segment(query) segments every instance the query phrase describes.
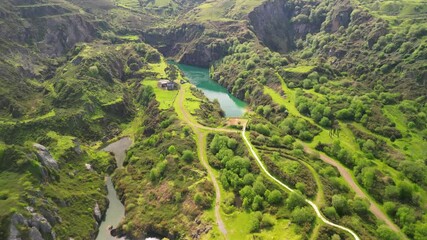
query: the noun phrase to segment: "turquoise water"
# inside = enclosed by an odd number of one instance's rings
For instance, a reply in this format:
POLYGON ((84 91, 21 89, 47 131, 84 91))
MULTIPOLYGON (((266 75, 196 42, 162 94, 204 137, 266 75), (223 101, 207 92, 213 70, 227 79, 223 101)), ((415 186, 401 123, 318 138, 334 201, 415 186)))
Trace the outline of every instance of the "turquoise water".
POLYGON ((188 80, 203 92, 209 100, 217 99, 221 107, 224 112, 226 117, 240 117, 244 115, 247 104, 230 94, 227 89, 223 87, 216 82, 211 79, 209 75, 209 69, 191 66, 183 64, 176 64, 181 70, 185 75, 188 80))

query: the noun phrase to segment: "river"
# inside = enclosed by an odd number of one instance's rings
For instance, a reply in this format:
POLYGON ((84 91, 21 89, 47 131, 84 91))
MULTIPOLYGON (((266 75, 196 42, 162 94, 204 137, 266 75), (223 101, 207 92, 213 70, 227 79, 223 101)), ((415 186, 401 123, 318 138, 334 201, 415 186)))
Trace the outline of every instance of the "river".
MULTIPOLYGON (((108 193, 107 197, 109 201, 109 205, 105 216, 105 220, 100 224, 99 228, 99 232, 96 240, 110 240, 125 239, 123 238, 117 238, 111 235, 108 229, 111 226, 116 227, 125 216, 125 210, 124 206, 119 199, 110 177, 106 177, 106 182, 108 193)), ((109 145, 102 150, 107 151, 113 153, 115 157, 118 166, 120 169, 123 165, 124 160, 126 156, 126 150, 131 146, 132 142, 131 138, 125 137, 109 145)))
POLYGON ((247 104, 230 94, 227 89, 223 87, 216 82, 211 79, 209 73, 209 69, 205 68, 196 67, 183 64, 176 64, 184 74, 187 79, 194 85, 202 91, 210 101, 216 99, 218 100, 222 110, 224 111, 226 117, 241 117, 245 112, 247 104))

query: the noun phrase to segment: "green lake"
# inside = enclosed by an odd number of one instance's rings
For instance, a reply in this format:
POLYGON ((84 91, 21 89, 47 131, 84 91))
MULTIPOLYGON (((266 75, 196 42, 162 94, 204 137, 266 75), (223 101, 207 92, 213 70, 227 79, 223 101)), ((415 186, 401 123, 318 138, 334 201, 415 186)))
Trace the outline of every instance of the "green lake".
POLYGON ((223 87, 216 82, 211 79, 209 75, 209 69, 186 65, 184 64, 176 64, 181 70, 189 81, 203 92, 210 101, 217 99, 221 107, 224 112, 226 117, 240 117, 244 115, 247 104, 230 94, 227 89, 223 87))

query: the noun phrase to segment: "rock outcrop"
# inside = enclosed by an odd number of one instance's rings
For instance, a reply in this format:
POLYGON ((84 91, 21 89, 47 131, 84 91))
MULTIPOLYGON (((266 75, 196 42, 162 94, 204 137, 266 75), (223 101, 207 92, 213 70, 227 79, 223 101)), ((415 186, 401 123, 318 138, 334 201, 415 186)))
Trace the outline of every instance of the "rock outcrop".
POLYGON ((288 2, 277 0, 275 1, 269 1, 255 8, 248 16, 250 25, 252 26, 254 32, 263 43, 274 51, 287 52, 292 49, 294 44, 293 42, 294 30, 291 21, 290 21, 293 15, 293 6, 288 2))
POLYGON ((353 8, 349 0, 340 0, 342 1, 338 1, 338 2, 331 12, 331 22, 326 26, 325 30, 328 32, 336 32, 342 26, 346 28, 350 23, 351 19, 350 17, 353 10, 353 8))
POLYGON ((33 217, 30 219, 25 218, 22 214, 15 213, 11 218, 11 222, 9 230, 9 235, 8 240, 20 240, 24 238, 23 234, 20 230, 24 228, 28 229, 28 235, 29 239, 34 240, 42 240, 46 239, 42 236, 48 236, 48 239, 56 239, 56 235, 52 228, 51 224, 47 220, 44 216, 38 213, 32 212, 34 211, 32 208, 29 210, 33 217))
POLYGON ((57 162, 52 156, 46 147, 40 144, 36 143, 32 145, 36 148, 36 153, 41 163, 46 167, 51 169, 58 170, 59 168, 59 166, 57 162))
POLYGON ((98 203, 96 203, 94 209, 94 216, 97 222, 100 223, 102 220, 103 216, 98 203))

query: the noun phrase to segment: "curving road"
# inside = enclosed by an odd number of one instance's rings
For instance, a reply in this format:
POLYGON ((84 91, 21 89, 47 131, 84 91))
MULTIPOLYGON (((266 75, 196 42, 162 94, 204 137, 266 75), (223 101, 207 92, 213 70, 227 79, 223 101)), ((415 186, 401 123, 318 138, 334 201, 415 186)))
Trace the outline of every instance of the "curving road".
MULTIPOLYGON (((285 184, 280 181, 276 178, 270 174, 263 164, 250 143, 245 134, 246 129, 246 125, 245 125, 242 132, 241 133, 244 140, 248 148, 262 170, 269 178, 281 186, 285 188, 290 192, 294 192, 294 190, 285 184)), ((326 224, 343 230, 349 233, 353 236, 355 240, 361 240, 355 232, 348 228, 334 223, 325 218, 316 205, 311 200, 307 199, 304 200, 315 210, 315 211, 318 217, 326 224)))
MULTIPOLYGON (((333 166, 337 168, 340 174, 349 185, 352 190, 354 190, 357 196, 368 200, 370 204, 369 210, 379 219, 383 221, 394 231, 398 233, 401 232, 398 226, 393 223, 380 209, 375 202, 372 201, 359 186, 354 180, 350 172, 344 167, 336 161, 328 156, 324 154, 320 153, 320 159, 326 163, 333 166)), ((306 145, 304 145, 304 151, 308 153, 316 152, 306 145)))

